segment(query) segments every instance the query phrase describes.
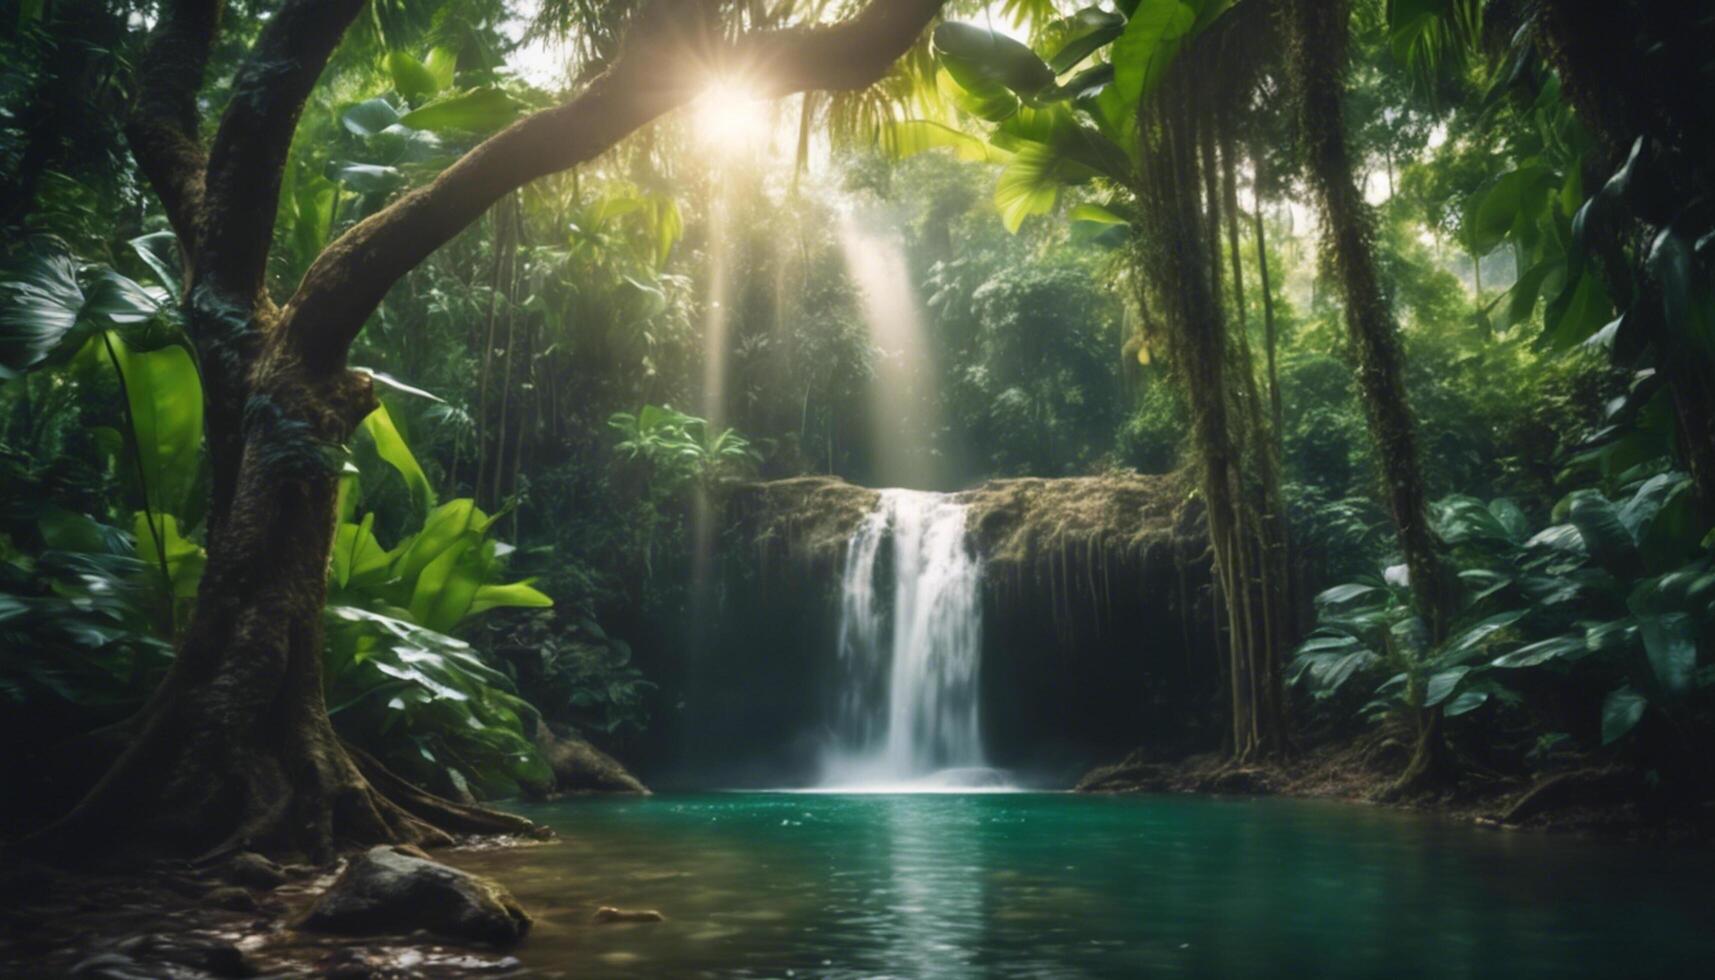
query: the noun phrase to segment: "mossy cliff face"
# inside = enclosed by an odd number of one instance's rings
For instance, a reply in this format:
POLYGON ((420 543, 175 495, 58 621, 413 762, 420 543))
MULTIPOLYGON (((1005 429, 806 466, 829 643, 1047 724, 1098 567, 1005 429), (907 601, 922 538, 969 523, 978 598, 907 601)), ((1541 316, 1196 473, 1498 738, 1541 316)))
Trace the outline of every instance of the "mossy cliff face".
MULTIPOLYGON (((1196 738, 1198 720, 1218 692, 1209 604, 1207 547, 1192 481, 1181 475, 1112 474, 1081 478, 995 480, 956 495, 968 508, 968 534, 984 565, 983 735, 992 762, 1068 783, 1092 759, 1159 737, 1196 738)), ((687 769, 719 782, 796 783, 811 778, 834 706, 840 580, 848 541, 879 500, 879 492, 825 476, 730 487, 725 508, 720 613, 686 705, 687 769)))
POLYGON ((801 565, 839 567, 848 540, 881 498, 879 491, 856 486, 834 477, 807 476, 783 480, 744 484, 731 489, 726 508, 728 525, 737 531, 736 541, 752 545, 759 564, 765 568, 783 560, 801 565))

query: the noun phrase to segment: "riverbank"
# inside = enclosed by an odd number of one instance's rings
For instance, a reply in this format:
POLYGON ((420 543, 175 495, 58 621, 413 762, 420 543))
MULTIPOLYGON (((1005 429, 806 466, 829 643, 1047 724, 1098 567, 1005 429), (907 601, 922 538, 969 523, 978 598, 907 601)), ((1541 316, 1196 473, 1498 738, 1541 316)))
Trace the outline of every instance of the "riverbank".
POLYGON ((1399 734, 1381 728, 1350 739, 1324 739, 1306 746, 1288 759, 1238 765, 1221 753, 1172 755, 1139 748, 1118 763, 1095 767, 1077 782, 1075 793, 1168 793, 1325 799, 1431 813, 1493 829, 1563 834, 1615 840, 1692 845, 1715 844, 1715 798, 1692 802, 1669 798, 1648 774, 1610 761, 1571 757, 1560 760, 1554 771, 1529 776, 1467 769, 1458 781, 1433 791, 1395 800, 1389 792, 1402 766, 1407 743, 1399 734))
MULTIPOLYGON (((276 865, 259 858, 200 868, 177 862, 112 872, 71 871, 20 861, 0 872, 0 977, 66 976, 102 980, 210 980, 239 977, 323 977, 341 980, 395 980, 512 975, 521 963, 502 946, 442 940, 423 930, 352 936, 299 928, 306 914, 334 886, 342 870, 358 855, 324 866, 276 865)), ((485 851, 536 846, 540 841, 499 837, 478 839, 433 855, 432 860, 456 867, 485 851)))

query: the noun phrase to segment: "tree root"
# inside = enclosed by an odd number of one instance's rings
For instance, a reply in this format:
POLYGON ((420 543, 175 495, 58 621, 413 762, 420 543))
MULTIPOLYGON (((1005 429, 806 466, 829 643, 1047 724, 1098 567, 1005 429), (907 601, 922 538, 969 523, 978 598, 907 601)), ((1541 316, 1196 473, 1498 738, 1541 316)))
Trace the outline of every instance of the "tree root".
POLYGON ((406 782, 364 751, 344 744, 329 728, 318 725, 294 740, 293 751, 210 740, 186 743, 147 726, 101 781, 68 814, 21 842, 31 855, 65 865, 139 864, 158 858, 190 858, 193 864, 212 864, 246 849, 276 856, 301 856, 319 864, 332 860, 340 851, 383 844, 451 845, 457 835, 508 834, 544 837, 548 833, 528 819, 496 810, 444 800, 406 782))
POLYGON ((1636 771, 1618 768, 1584 769, 1555 774, 1539 782, 1520 796, 1500 817, 1500 823, 1508 825, 1521 824, 1535 817, 1573 807, 1587 805, 1601 806, 1636 798, 1643 786, 1642 777, 1636 771))
POLYGON ((1432 709, 1421 716, 1418 738, 1410 762, 1397 780, 1378 794, 1376 798, 1381 803, 1396 803, 1444 791, 1458 782, 1457 771, 1450 761, 1449 753, 1442 734, 1441 715, 1439 709, 1432 709))
POLYGON ((486 807, 457 803, 429 793, 400 778, 385 767, 381 762, 359 748, 345 743, 345 750, 371 787, 389 801, 417 819, 425 821, 444 831, 473 834, 517 834, 538 837, 551 836, 551 831, 525 818, 486 807))

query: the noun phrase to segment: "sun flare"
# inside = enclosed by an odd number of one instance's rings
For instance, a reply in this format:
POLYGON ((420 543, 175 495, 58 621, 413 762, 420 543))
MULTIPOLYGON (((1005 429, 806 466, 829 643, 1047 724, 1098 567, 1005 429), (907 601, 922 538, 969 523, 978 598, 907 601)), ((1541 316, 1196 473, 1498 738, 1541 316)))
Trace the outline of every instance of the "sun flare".
POLYGON ((725 78, 713 81, 694 102, 694 128, 698 142, 709 149, 725 154, 745 153, 765 144, 771 132, 773 122, 770 103, 740 81, 725 78))

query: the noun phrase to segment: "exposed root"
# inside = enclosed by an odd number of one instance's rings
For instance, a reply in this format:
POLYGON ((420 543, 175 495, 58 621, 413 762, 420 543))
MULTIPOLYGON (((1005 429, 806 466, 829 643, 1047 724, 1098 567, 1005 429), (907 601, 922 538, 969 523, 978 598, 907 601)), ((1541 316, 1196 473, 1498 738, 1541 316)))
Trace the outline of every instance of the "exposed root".
POLYGON ((551 831, 525 818, 486 807, 461 804, 428 793, 398 777, 366 752, 348 745, 346 751, 370 785, 389 803, 417 822, 427 821, 434 828, 444 831, 474 834, 519 834, 539 837, 551 835, 551 831))
POLYGON ((1602 806, 1637 798, 1643 789, 1643 780, 1636 771, 1618 768, 1583 769, 1555 774, 1539 782, 1519 797, 1500 817, 1500 823, 1510 825, 1522 824, 1536 817, 1577 806, 1591 805, 1602 806))

